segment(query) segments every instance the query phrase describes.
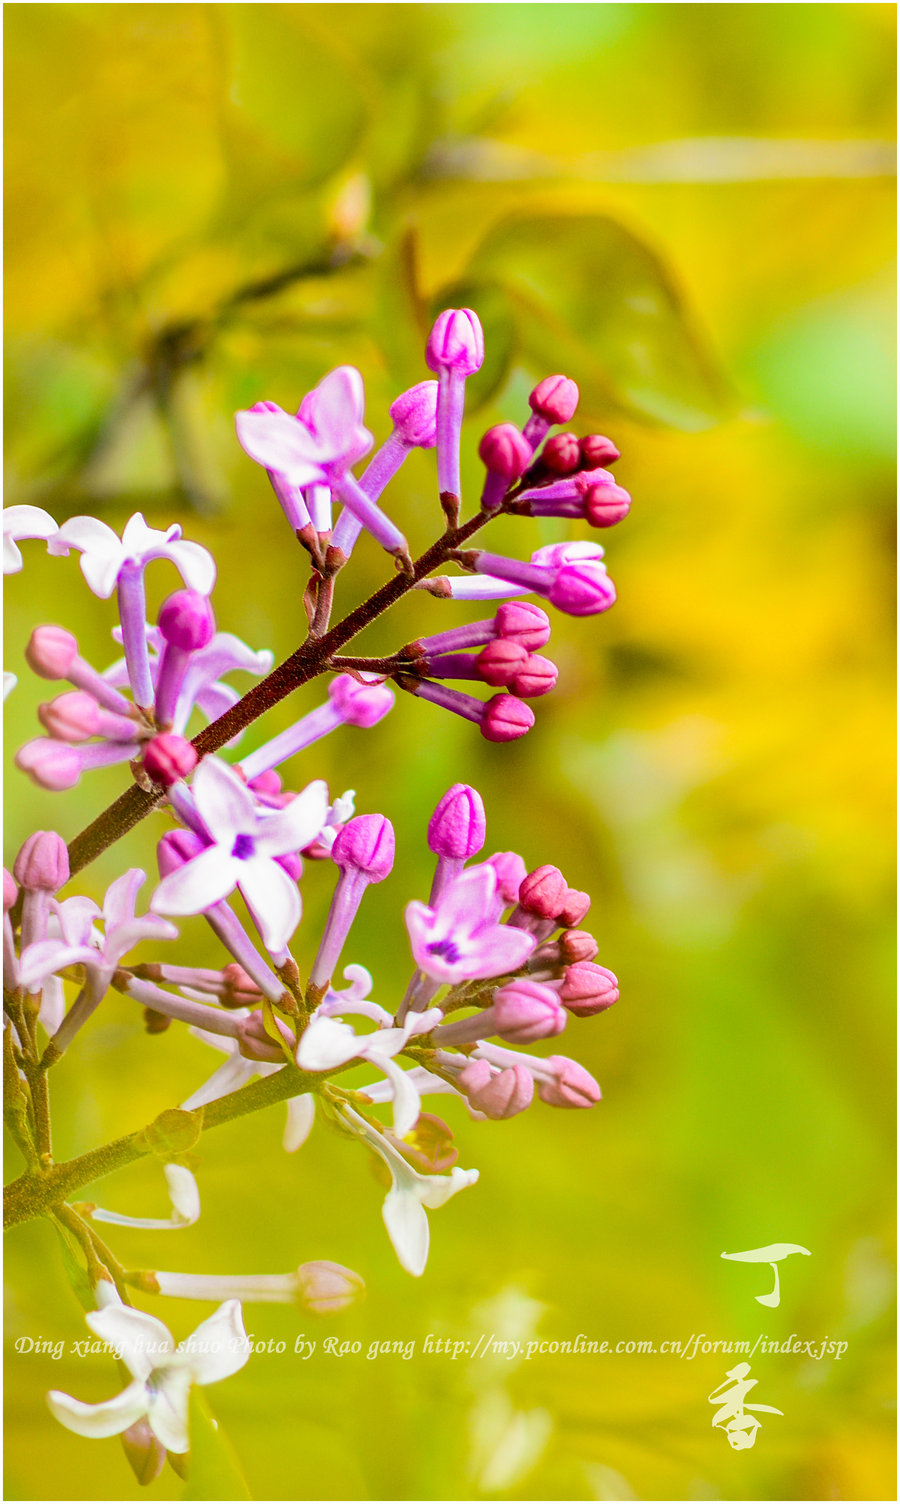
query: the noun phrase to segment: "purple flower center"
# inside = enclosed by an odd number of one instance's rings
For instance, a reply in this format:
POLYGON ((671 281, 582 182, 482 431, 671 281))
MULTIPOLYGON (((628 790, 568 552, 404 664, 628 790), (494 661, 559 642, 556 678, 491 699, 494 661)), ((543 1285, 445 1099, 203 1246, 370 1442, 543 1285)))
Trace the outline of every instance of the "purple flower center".
POLYGON ((254 856, 255 852, 255 845, 253 836, 243 833, 237 835, 232 850, 232 856, 244 860, 248 859, 254 856))
POLYGON ((440 941, 429 944, 426 949, 430 955, 442 957, 451 965, 458 963, 461 958, 461 953, 456 943, 450 939, 445 939, 440 941))

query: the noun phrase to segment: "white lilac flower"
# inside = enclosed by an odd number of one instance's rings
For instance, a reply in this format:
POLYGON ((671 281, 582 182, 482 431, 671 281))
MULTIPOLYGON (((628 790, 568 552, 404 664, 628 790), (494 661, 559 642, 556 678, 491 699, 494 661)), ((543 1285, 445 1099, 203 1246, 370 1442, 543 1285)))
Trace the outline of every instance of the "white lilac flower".
POLYGON ((52 1414, 69 1430, 88 1438, 104 1438, 122 1433, 143 1418, 156 1438, 168 1450, 181 1455, 189 1450, 188 1409, 191 1386, 216 1383, 240 1371, 250 1356, 250 1343, 244 1331, 240 1301, 228 1300, 177 1347, 169 1329, 158 1319, 124 1304, 111 1303, 85 1317, 92 1332, 110 1345, 132 1373, 132 1381, 119 1395, 98 1404, 87 1404, 59 1391, 51 1391, 46 1398, 52 1414))
POLYGON ((88 1214, 92 1220, 127 1227, 158 1231, 179 1229, 193 1225, 200 1217, 200 1199, 196 1179, 189 1169, 176 1163, 170 1163, 163 1166, 171 1204, 171 1215, 168 1219, 130 1216, 93 1206, 88 1214))
POLYGON ((437 1209, 460 1190, 476 1182, 480 1172, 454 1167, 448 1175, 424 1175, 414 1169, 393 1144, 350 1107, 344 1104, 342 1110, 347 1120, 387 1166, 391 1175, 392 1185, 383 1205, 383 1217, 388 1234, 401 1266, 414 1276, 422 1275, 427 1262, 430 1233, 425 1209, 437 1209))
MULTIPOLYGON (((386 1076, 392 1086, 393 1132, 402 1139, 413 1129, 421 1111, 420 1096, 413 1076, 398 1065, 395 1058, 412 1037, 428 1033, 441 1022, 443 1015, 440 1009, 432 1009, 425 1013, 411 1014, 401 1026, 395 1028, 389 1014, 379 1008, 378 1027, 372 1034, 360 1035, 348 1024, 317 1009, 297 1044, 296 1061, 300 1069, 316 1072, 332 1070, 354 1059, 366 1060, 386 1076)), ((342 1011, 364 1011, 351 1005, 342 1011)))
POLYGON ((66 556, 73 547, 81 553, 80 563, 83 575, 93 593, 106 600, 113 594, 121 570, 129 566, 142 567, 153 559, 165 558, 175 565, 188 587, 208 596, 215 582, 215 565, 211 555, 202 545, 183 539, 181 525, 174 524, 164 531, 148 527, 141 513, 135 513, 126 524, 121 539, 108 524, 89 516, 76 516, 65 522, 52 539, 51 553, 66 556))
POLYGON ((17 544, 20 539, 43 539, 48 541, 58 534, 58 525, 49 513, 41 508, 30 505, 16 505, 3 509, 3 575, 20 572, 23 567, 23 558, 17 544))
POLYGON ((329 808, 325 782, 315 780, 280 811, 263 811, 237 773, 219 759, 209 757, 200 762, 191 787, 195 807, 212 844, 162 879, 153 896, 151 908, 159 914, 198 914, 211 907, 239 887, 268 950, 282 952, 301 919, 301 903, 297 887, 276 859, 310 845, 324 826, 329 808))
MULTIPOLYGON (((181 1104, 183 1110, 191 1111, 238 1090, 254 1078, 271 1075, 283 1067, 280 1063, 250 1059, 240 1053, 240 1041, 236 1038, 230 1039, 193 1026, 189 1032, 196 1038, 225 1054, 227 1058, 208 1080, 181 1104)), ((296 1152, 307 1139, 314 1123, 315 1105, 312 1094, 303 1093, 286 1101, 287 1119, 281 1145, 287 1153, 296 1152)), ((250 1009, 230 1009, 230 1016, 240 1020, 251 1016, 250 1009)), ((187 989, 182 989, 189 996, 202 996, 187 989)))

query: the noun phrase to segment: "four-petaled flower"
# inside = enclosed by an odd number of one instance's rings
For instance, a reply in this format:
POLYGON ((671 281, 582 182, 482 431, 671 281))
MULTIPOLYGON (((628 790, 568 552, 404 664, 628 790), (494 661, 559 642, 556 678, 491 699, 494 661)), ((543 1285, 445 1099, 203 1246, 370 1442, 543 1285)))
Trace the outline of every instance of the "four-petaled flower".
POLYGON ((364 396, 362 379, 355 367, 341 366, 331 372, 304 398, 296 417, 269 403, 236 414, 237 435, 242 446, 252 458, 293 485, 304 487, 328 482, 333 474, 350 469, 370 448, 374 439, 362 423, 364 396))
POLYGON ((191 784, 195 807, 212 844, 164 878, 153 895, 151 907, 156 913, 179 915, 200 913, 223 899, 237 886, 248 904, 267 950, 283 952, 302 915, 298 888, 275 858, 303 849, 316 838, 327 821, 328 789, 321 779, 312 782, 280 811, 261 810, 250 790, 227 764, 210 756, 202 761, 191 784))
POLYGON ((393 1132, 402 1139, 414 1128, 421 1109, 420 1094, 411 1072, 403 1070, 394 1058, 406 1045, 411 1037, 428 1033, 442 1021, 443 1013, 438 1007, 422 1013, 410 1013, 402 1025, 394 1027, 392 1017, 377 1005, 331 1004, 326 1000, 314 1014, 299 1041, 295 1060, 301 1069, 315 1072, 332 1070, 354 1059, 365 1060, 381 1071, 391 1083, 393 1107, 393 1132), (359 1036, 350 1025, 329 1014, 339 1009, 344 1012, 364 1012, 379 1024, 375 1032, 359 1036))
POLYGON ((115 1350, 132 1375, 132 1381, 122 1392, 106 1402, 90 1405, 55 1389, 46 1396, 52 1413, 66 1428, 84 1437, 101 1438, 118 1435, 143 1418, 156 1438, 169 1451, 181 1455, 189 1449, 188 1410, 190 1387, 218 1382, 240 1371, 250 1356, 250 1343, 244 1331, 240 1301, 232 1299, 223 1303, 215 1314, 200 1324, 191 1337, 176 1346, 171 1333, 159 1319, 114 1300, 99 1311, 87 1313, 86 1320, 91 1330, 115 1350))
POLYGON ((420 969, 436 982, 455 984, 465 980, 498 976, 517 971, 535 947, 535 939, 524 930, 498 923, 496 869, 486 863, 465 871, 442 891, 434 907, 415 901, 407 905, 405 917, 413 955, 420 969))
POLYGON ((58 534, 58 525, 49 513, 38 507, 22 504, 3 509, 3 575, 21 572, 23 565, 23 557, 17 545, 18 540, 35 538, 49 540, 58 534))
POLYGON ((66 556, 73 547, 81 552, 80 564, 83 575, 93 593, 103 599, 111 597, 121 571, 127 566, 140 568, 152 559, 165 558, 175 565, 188 587, 207 596, 213 588, 216 575, 215 564, 209 552, 201 545, 183 539, 181 526, 175 523, 165 531, 149 528, 141 513, 135 513, 126 524, 121 539, 106 523, 88 516, 76 516, 65 522, 48 544, 49 553, 66 556))

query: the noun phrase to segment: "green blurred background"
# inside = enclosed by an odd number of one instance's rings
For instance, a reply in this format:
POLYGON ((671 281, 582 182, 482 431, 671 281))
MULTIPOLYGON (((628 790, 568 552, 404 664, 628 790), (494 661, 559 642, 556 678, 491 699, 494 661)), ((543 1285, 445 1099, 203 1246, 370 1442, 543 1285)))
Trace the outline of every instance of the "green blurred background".
MULTIPOLYGON (((217 554, 219 625, 283 656, 300 640, 304 568, 263 477, 233 441, 232 411, 265 395, 289 408, 334 363, 356 362, 367 379, 367 421, 381 440, 392 395, 424 374, 421 349, 433 309, 467 300, 484 318, 489 358, 471 390, 462 475, 470 499, 478 488, 477 439, 489 422, 523 420, 533 379, 563 369, 582 385, 581 424, 616 438, 634 513, 603 540, 620 602, 606 618, 553 622, 560 683, 523 743, 491 747, 467 725, 404 697, 377 731, 338 733, 292 767, 390 816, 400 835, 394 875, 370 894, 345 956, 372 969, 377 999, 392 1004, 408 976, 401 906, 429 885, 426 815, 450 781, 466 779, 485 794, 491 849, 513 848, 591 891, 601 960, 620 975, 623 1001, 599 1022, 572 1022, 564 1046, 598 1074, 606 1100, 589 1115, 538 1108, 507 1124, 477 1124, 438 1103, 482 1181, 434 1215, 427 1274, 413 1282, 393 1260, 366 1155, 322 1126, 294 1160, 280 1151, 281 1108, 223 1129, 202 1143, 202 1221, 177 1235, 121 1231, 115 1246, 126 1265, 226 1272, 282 1271, 321 1256, 358 1268, 369 1286, 365 1305, 328 1324, 282 1308, 248 1307, 247 1329, 262 1337, 361 1340, 361 1357, 259 1357, 209 1397, 259 1499, 892 1499, 892 599, 894 7, 886 5, 7 5, 7 501, 164 525, 176 519, 217 554), (753 1451, 732 1452, 706 1401, 731 1364, 721 1356, 546 1356, 519 1363, 364 1355, 373 1339, 475 1338, 482 1332, 553 1339, 843 1338, 842 1361, 776 1354, 754 1357, 755 1396, 785 1413, 766 1418, 753 1451), (782 1266, 782 1306, 756 1305, 770 1271, 720 1260, 720 1253, 787 1239, 812 1250, 782 1266)), ((215 1062, 179 1029, 149 1039, 133 1009, 113 994, 54 1080, 57 1156, 80 1153, 184 1099, 215 1062)), ((12 1355, 7 1364, 7 1498, 139 1497, 118 1442, 87 1442, 57 1427, 42 1401, 48 1386, 99 1400, 117 1384, 109 1360, 12 1355)), ((8 589, 5 664, 22 678, 7 708, 10 749, 34 733, 43 687, 24 669, 21 653, 34 620, 64 622, 94 662, 111 661, 112 608, 88 595, 77 568, 28 543, 25 572, 8 589)), ((28 1224, 9 1236, 7 1338, 84 1334, 48 1225, 28 1224)), ((121 769, 92 775, 68 795, 44 796, 13 769, 7 781, 6 862, 36 825, 73 835, 124 786, 121 769)), ((389 503, 416 546, 431 540, 438 519, 431 457, 413 457, 389 503)), ((479 613, 418 596, 368 633, 374 652, 479 613)), ((159 1168, 143 1163, 92 1191, 106 1206, 163 1213, 159 1168)), ((152 868, 151 827, 145 824, 72 886, 97 898, 125 861, 152 868)), ((309 962, 330 895, 327 870, 308 873, 301 964, 309 962)), ((384 577, 384 555, 363 541, 339 598, 352 604, 384 577)), ((495 544, 520 553, 567 535, 566 524, 502 523, 495 544)), ((170 958, 220 964, 201 921, 188 921, 170 958)), ((181 1337, 211 1308, 147 1299, 181 1337)), ((315 685, 268 717, 267 736, 322 698, 315 685)), ((184 1487, 168 1468, 146 1496, 177 1499, 184 1487)), ((154 607, 175 579, 157 566, 149 577, 154 607)))

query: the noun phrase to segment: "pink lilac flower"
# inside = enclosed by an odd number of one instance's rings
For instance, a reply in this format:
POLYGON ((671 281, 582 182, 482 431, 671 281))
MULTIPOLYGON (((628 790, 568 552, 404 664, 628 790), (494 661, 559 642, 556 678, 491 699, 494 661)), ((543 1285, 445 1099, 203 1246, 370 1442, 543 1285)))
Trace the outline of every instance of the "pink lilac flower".
POLYGON ((465 395, 465 380, 481 368, 484 357, 484 336, 479 318, 472 309, 451 310, 441 312, 432 329, 426 347, 426 364, 438 375, 437 444, 438 485, 442 499, 446 497, 458 502, 461 495, 459 450, 465 395))
MULTIPOLYGON (((391 404, 390 415, 394 425, 392 433, 371 459, 360 479, 360 488, 373 501, 377 501, 387 485, 398 472, 413 448, 433 448, 436 442, 436 422, 438 382, 424 381, 404 392, 391 404)), ((343 563, 348 559, 363 527, 359 517, 345 505, 334 530, 331 544, 343 563)))
POLYGON ((443 889, 434 908, 414 900, 406 906, 405 917, 413 955, 420 969, 436 982, 454 984, 466 980, 499 976, 516 970, 524 964, 534 947, 534 939, 524 931, 498 924, 492 917, 497 890, 497 873, 488 863, 465 872, 443 889))

